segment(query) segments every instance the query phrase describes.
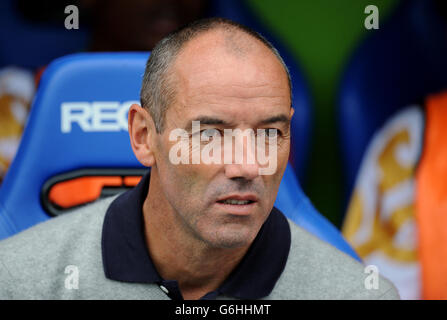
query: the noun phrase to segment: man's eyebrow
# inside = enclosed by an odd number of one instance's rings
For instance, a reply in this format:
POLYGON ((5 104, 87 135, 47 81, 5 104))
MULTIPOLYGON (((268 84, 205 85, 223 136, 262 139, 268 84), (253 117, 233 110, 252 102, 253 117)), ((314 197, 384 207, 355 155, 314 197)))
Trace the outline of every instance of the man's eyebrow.
POLYGON ((188 130, 192 129, 192 122, 195 121, 200 121, 200 125, 228 125, 230 124, 221 119, 207 116, 201 116, 199 117, 194 119, 189 122, 185 129, 188 130))
MULTIPOLYGON (((207 116, 201 116, 192 120, 191 120, 185 128, 187 130, 191 130, 192 128, 192 122, 195 121, 200 121, 200 125, 221 125, 228 126, 231 124, 221 119, 207 116)), ((258 123, 261 125, 265 125, 274 123, 279 122, 281 122, 285 124, 289 124, 291 122, 290 121, 289 117, 283 114, 273 116, 263 120, 258 123)))
POLYGON ((283 114, 279 115, 273 116, 272 117, 265 119, 261 121, 260 122, 261 126, 262 125, 270 124, 278 122, 282 122, 286 124, 290 123, 290 121, 289 117, 283 114))

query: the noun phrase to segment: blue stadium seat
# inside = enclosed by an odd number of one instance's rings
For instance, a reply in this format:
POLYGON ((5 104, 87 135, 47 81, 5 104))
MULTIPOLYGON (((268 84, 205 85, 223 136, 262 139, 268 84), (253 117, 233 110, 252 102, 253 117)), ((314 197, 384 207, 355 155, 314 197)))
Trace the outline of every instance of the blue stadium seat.
MULTIPOLYGON (((66 30, 63 25, 41 25, 28 22, 21 18, 14 4, 14 0, 1 0, 0 5, 0 68, 6 65, 15 65, 33 70, 46 65, 55 58, 68 54, 86 50, 89 37, 88 30, 82 21, 79 30, 66 30)), ((263 34, 280 52, 290 70, 293 86, 293 90, 295 114, 292 121, 292 136, 291 163, 300 181, 304 181, 311 140, 313 119, 313 114, 311 106, 311 101, 308 88, 296 60, 289 51, 263 24, 252 12, 243 0, 210 0, 210 6, 206 16, 218 16, 227 18, 247 26, 263 34)))
MULTIPOLYGON (((138 101, 143 72, 148 55, 141 53, 89 53, 72 55, 57 59, 49 65, 42 78, 23 137, 20 147, 0 189, 0 240, 38 223, 50 219, 50 212, 45 204, 47 193, 42 191, 55 176, 91 169, 115 169, 142 168, 134 156, 130 146, 126 125, 126 109, 132 101, 138 101), (78 118, 76 124, 67 121, 67 115, 78 118)), ((314 209, 300 188, 293 170, 288 166, 281 184, 276 206, 295 222, 319 237, 358 259, 355 253, 345 241, 337 229, 314 209)))
POLYGON ((374 132, 383 125, 386 120, 400 109, 414 103, 420 103, 428 94, 436 92, 447 87, 447 12, 444 12, 445 18, 441 16, 435 0, 406 0, 401 2, 393 14, 385 24, 381 22, 380 29, 375 31, 367 31, 368 35, 355 51, 347 67, 341 82, 338 105, 338 118, 343 160, 346 176, 346 197, 351 193, 363 154, 374 132))

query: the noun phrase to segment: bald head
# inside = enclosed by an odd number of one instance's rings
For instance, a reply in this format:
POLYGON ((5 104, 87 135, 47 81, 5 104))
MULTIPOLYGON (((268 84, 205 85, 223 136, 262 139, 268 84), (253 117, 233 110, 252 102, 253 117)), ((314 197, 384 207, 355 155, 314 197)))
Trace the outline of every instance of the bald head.
MULTIPOLYGON (((228 71, 227 66, 233 66, 238 61, 243 69, 247 62, 258 64, 263 67, 265 72, 270 71, 275 71, 279 68, 288 88, 291 101, 291 82, 289 72, 284 62, 277 51, 267 40, 257 33, 237 23, 221 18, 212 18, 197 21, 168 36, 158 43, 152 52, 147 64, 140 95, 142 106, 148 110, 154 122, 158 134, 163 131, 166 112, 168 108, 173 102, 177 94, 179 81, 192 82, 191 76, 196 83, 202 81, 209 81, 214 79, 197 77, 199 69, 215 71, 214 80, 222 79, 218 73, 228 71)), ((244 71, 240 70, 241 86, 245 78, 261 76, 254 74, 253 69, 244 71)))

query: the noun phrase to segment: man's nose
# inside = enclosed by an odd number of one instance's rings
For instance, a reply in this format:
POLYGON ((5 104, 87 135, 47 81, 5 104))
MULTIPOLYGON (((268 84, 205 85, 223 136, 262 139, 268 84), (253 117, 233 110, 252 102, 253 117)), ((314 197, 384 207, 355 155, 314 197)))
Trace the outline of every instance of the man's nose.
POLYGON ((232 179, 239 178, 243 178, 247 180, 252 180, 259 176, 259 165, 257 164, 250 164, 245 163, 241 164, 229 164, 225 165, 225 174, 227 178, 232 179))
POLYGON ((249 144, 254 142, 251 139, 251 142, 244 141, 245 143, 240 144, 237 146, 235 145, 233 149, 232 162, 233 163, 225 164, 225 175, 230 179, 239 178, 243 178, 247 180, 252 180, 259 176, 260 167, 257 161, 255 153, 255 149, 254 145, 249 144), (242 147, 243 153, 238 155, 235 154, 237 147, 242 147))

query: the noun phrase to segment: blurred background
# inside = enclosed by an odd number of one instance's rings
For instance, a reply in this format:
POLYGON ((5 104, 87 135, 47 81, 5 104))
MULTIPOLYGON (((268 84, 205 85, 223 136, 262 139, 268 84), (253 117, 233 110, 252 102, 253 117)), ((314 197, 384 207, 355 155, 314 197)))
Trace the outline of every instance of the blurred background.
POLYGON ((347 0, 327 1, 323 0, 309 1, 284 1, 252 0, 248 2, 252 8, 275 33, 288 44, 293 53, 299 60, 310 87, 313 100, 314 114, 314 124, 311 149, 308 165, 308 174, 302 183, 305 191, 319 211, 332 221, 331 222, 340 228, 346 207, 346 192, 343 188, 343 171, 337 127, 337 91, 340 85, 342 74, 353 52, 364 38, 376 30, 366 30, 364 23, 367 16, 364 12, 367 5, 376 5, 379 10, 379 18, 381 27, 398 4, 398 0, 366 1, 351 1, 347 0))

